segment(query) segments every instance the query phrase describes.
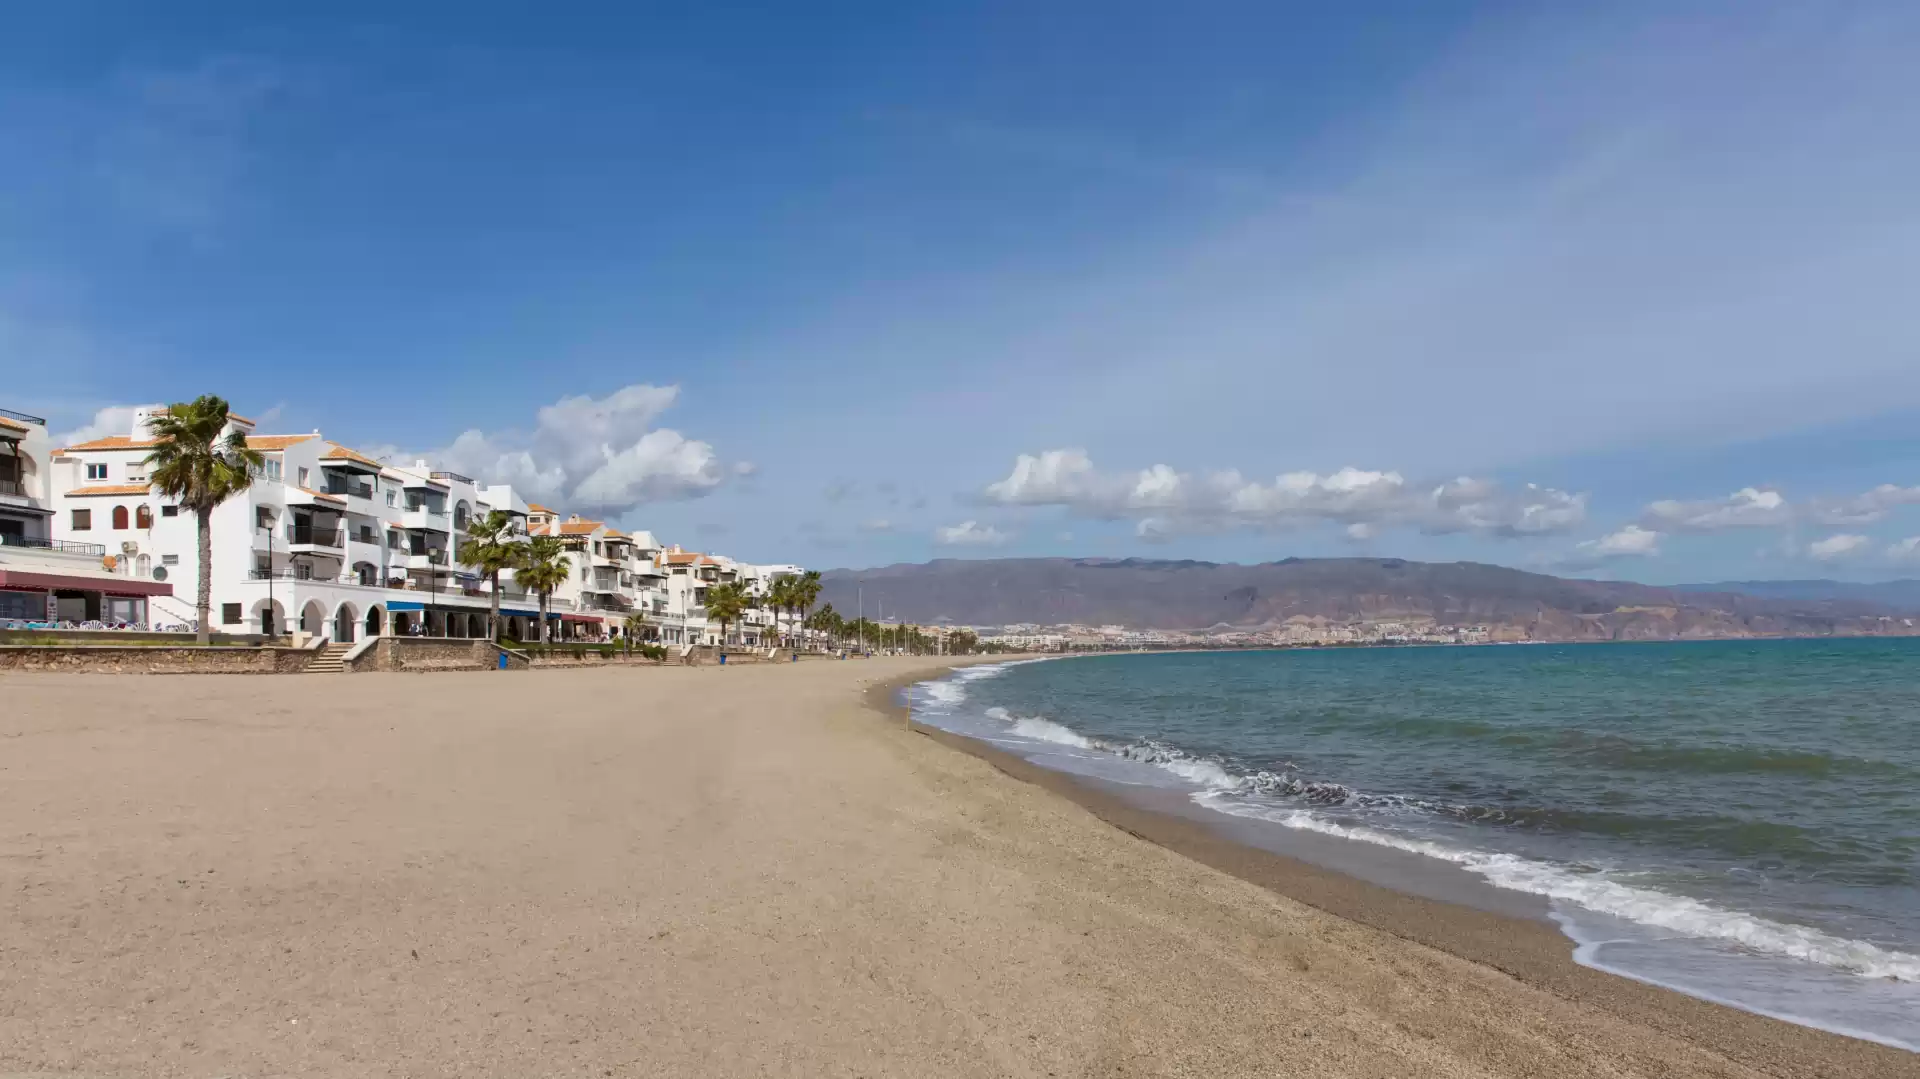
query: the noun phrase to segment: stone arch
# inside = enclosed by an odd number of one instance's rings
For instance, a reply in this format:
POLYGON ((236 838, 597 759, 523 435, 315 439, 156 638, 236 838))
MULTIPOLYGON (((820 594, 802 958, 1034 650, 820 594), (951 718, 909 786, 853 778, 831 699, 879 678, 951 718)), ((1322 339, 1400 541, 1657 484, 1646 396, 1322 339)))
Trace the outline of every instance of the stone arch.
POLYGON ((380 568, 370 561, 363 560, 353 563, 351 570, 356 582, 363 586, 376 587, 380 584, 380 568))
POLYGON ((352 643, 356 638, 356 632, 359 621, 358 611, 350 601, 342 601, 335 610, 330 627, 331 639, 337 643, 352 643))
POLYGON ((285 633, 287 628, 285 610, 281 603, 276 600, 270 604, 266 599, 261 599, 253 605, 249 619, 249 627, 265 635, 277 636, 285 633))
POLYGON ((363 630, 366 637, 378 637, 384 635, 385 625, 385 611, 380 605, 376 604, 369 607, 364 620, 363 630))
POLYGON ((471 638, 482 639, 486 636, 485 629, 485 615, 472 613, 467 616, 468 628, 467 636, 471 638))
POLYGON ((317 600, 310 600, 301 608, 299 628, 302 632, 312 635, 320 635, 325 631, 326 613, 322 604, 317 600))

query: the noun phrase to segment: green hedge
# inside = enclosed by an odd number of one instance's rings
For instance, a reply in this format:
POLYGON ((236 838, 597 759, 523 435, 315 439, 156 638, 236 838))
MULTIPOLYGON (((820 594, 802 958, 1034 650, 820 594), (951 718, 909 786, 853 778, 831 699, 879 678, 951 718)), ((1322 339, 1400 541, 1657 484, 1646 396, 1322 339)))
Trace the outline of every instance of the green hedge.
MULTIPOLYGON (((558 643, 552 644, 518 643, 502 640, 502 645, 524 653, 531 657, 584 657, 590 655, 597 655, 610 658, 623 657, 629 654, 628 647, 620 643, 558 643)), ((663 646, 652 644, 637 644, 631 647, 631 654, 658 661, 666 658, 667 652, 663 646)))

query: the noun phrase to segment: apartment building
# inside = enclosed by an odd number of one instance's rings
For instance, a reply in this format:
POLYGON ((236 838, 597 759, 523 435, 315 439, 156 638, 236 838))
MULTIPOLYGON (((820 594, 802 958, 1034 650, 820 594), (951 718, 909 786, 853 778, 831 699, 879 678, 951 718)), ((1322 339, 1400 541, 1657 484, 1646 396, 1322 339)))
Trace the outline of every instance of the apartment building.
POLYGON ((53 527, 55 514, 53 451, 44 418, 0 408, 0 621, 36 623, 58 622, 147 623, 151 599, 171 595, 171 585, 147 575, 136 578, 103 543, 56 538, 53 527))
MULTIPOLYGON (((386 633, 465 637, 483 636, 490 597, 475 573, 453 558, 473 516, 500 508, 525 519, 527 505, 506 486, 482 487, 466 476, 429 469, 423 461, 411 467, 392 467, 313 433, 289 435, 256 434, 250 420, 234 415, 229 430, 240 430, 267 461, 250 490, 218 506, 211 517, 213 630, 276 634, 294 630, 343 642, 386 633)), ((191 624, 198 587, 198 542, 195 516, 149 488, 146 459, 155 445, 146 425, 154 409, 138 409, 127 433, 65 447, 52 453, 53 533, 62 542, 102 545, 125 577, 171 584, 172 596, 155 602, 149 621, 191 624)), ((503 587, 502 614, 530 633, 538 613, 503 587)))
MULTIPOLYGON (((648 618, 646 637, 672 645, 717 643, 718 626, 709 626, 703 601, 709 585, 739 579, 757 596, 798 566, 752 566, 721 556, 665 550, 649 531, 631 532, 524 500, 508 485, 487 485, 455 472, 384 462, 313 433, 259 434, 245 417, 231 416, 229 431, 240 431, 267 462, 250 490, 220 505, 211 516, 213 630, 276 634, 294 631, 346 643, 376 634, 484 637, 492 584, 457 558, 471 521, 496 509, 512 515, 517 533, 558 537, 568 549, 569 579, 548 598, 548 621, 555 639, 606 640, 624 636, 627 616, 637 610, 648 618)), ((0 540, 30 536, 44 547, 81 549, 98 577, 143 601, 137 608, 101 598, 70 610, 140 615, 123 620, 189 626, 198 586, 197 525, 192 514, 151 490, 145 461, 156 445, 147 427, 157 406, 135 410, 127 433, 48 450, 44 425, 0 415, 0 460, 13 485, 0 488, 0 540)), ((539 602, 506 571, 500 576, 502 634, 517 640, 539 639, 539 602)), ((754 611, 729 631, 730 644, 757 647, 780 632, 780 618, 772 612, 754 611)))

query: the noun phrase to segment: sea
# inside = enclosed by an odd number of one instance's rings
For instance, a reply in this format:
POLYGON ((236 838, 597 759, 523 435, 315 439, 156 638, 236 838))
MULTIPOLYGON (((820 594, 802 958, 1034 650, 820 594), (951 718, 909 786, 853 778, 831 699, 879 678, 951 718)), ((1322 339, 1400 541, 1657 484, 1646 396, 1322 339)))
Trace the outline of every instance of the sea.
POLYGON ((1369 859, 1340 856, 1388 848, 1400 862, 1473 877, 1487 896, 1524 895, 1564 931, 1576 962, 1758 1013, 1920 1052, 1920 639, 1824 639, 1368 648, 1089 656, 965 668, 908 691, 915 720, 978 739, 1049 767, 1178 804, 1270 848, 1368 876, 1369 859))

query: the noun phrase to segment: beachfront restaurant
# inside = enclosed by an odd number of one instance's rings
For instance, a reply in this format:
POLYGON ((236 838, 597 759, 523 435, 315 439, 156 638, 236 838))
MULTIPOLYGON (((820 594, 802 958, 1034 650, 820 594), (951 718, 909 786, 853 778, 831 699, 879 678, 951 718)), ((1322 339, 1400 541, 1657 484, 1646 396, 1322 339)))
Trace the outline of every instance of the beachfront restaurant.
POLYGON ((122 572, 117 559, 111 566, 102 546, 42 539, 43 546, 24 547, 9 543, 0 544, 0 623, 136 625, 149 623, 149 597, 172 595, 172 585, 122 572))

